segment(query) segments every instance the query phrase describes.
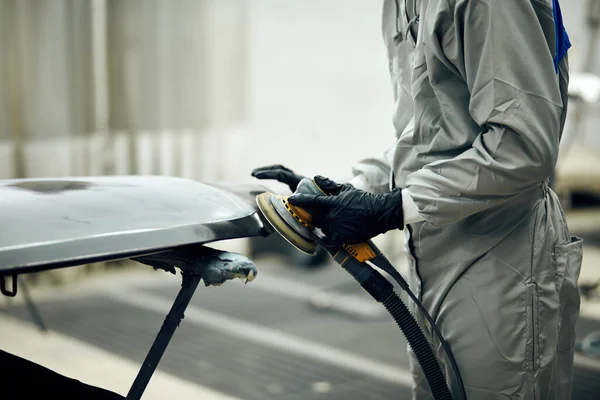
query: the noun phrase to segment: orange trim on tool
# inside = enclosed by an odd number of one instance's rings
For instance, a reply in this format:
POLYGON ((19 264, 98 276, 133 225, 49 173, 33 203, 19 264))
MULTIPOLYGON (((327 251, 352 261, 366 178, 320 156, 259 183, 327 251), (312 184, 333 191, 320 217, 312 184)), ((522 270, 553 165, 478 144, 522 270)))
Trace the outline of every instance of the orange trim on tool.
POLYGON ((376 254, 366 241, 365 243, 352 244, 354 245, 343 244, 343 248, 347 251, 355 258, 359 261, 364 262, 376 258, 376 254))
POLYGON ((281 198, 282 202, 292 217, 308 229, 311 230, 315 228, 312 224, 312 218, 309 213, 300 207, 296 207, 292 205, 288 202, 288 196, 286 196, 281 198))

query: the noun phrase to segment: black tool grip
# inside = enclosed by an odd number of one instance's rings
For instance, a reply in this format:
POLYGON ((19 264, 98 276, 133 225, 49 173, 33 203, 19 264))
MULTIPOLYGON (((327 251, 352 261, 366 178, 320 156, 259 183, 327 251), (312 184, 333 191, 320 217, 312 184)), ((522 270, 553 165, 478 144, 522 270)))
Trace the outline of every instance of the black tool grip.
POLYGON ((366 264, 359 262, 353 258, 349 258, 347 262, 342 266, 349 274, 353 276, 360 285, 366 291, 378 302, 383 303, 393 292, 393 285, 377 271, 366 264))

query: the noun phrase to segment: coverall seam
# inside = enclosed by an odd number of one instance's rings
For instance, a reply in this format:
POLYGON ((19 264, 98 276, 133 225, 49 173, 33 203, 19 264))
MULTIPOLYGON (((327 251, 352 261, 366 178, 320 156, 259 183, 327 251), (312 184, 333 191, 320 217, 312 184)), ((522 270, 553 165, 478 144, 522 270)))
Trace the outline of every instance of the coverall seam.
MULTIPOLYGON (((497 77, 493 77, 493 82, 500 82, 509 86, 521 94, 524 94, 533 96, 541 99, 546 101, 551 104, 561 109, 563 108, 562 102, 560 105, 552 100, 545 97, 539 94, 533 93, 529 91, 523 90, 517 87, 513 84, 497 77)), ((479 92, 474 92, 473 96, 477 94, 479 92)), ((485 85, 486 86, 492 82, 489 83, 485 85)))
MULTIPOLYGON (((532 345, 531 352, 531 370, 532 376, 535 381, 535 375, 541 364, 541 356, 539 346, 539 336, 540 332, 539 321, 539 313, 538 284, 534 275, 534 269, 536 246, 536 242, 535 238, 539 235, 539 229, 540 212, 539 208, 544 199, 544 182, 540 186, 541 194, 534 208, 535 214, 531 236, 530 267, 530 275, 526 284, 527 290, 531 292, 531 313, 529 322, 531 325, 531 341, 532 345)), ((532 388, 533 398, 538 398, 535 383, 532 388)))
MULTIPOLYGON (((560 277, 558 272, 557 247, 559 247, 555 244, 552 249, 552 260, 554 272, 554 279, 556 294, 559 298, 562 285, 563 281, 559 282, 560 277)), ((557 323, 557 338, 556 349, 557 353, 561 351, 560 346, 560 336, 562 324, 562 320, 559 316, 557 323)), ((558 315, 562 316, 564 312, 564 304, 560 303, 559 306, 558 315)), ((563 280, 565 279, 567 272, 565 267, 563 280)))
MULTIPOLYGON (((409 27, 408 29, 405 29, 405 32, 402 32, 403 39, 409 43, 413 49, 416 48, 417 42, 417 38, 409 27)), ((400 9, 400 14, 404 24, 408 27, 411 22, 409 18, 407 7, 407 0, 399 0, 403 3, 400 5, 398 5, 400 9)), ((418 18, 418 13, 415 17, 418 18)), ((418 0, 412 0, 416 2, 418 0)), ((415 23, 417 22, 412 22, 415 23)))

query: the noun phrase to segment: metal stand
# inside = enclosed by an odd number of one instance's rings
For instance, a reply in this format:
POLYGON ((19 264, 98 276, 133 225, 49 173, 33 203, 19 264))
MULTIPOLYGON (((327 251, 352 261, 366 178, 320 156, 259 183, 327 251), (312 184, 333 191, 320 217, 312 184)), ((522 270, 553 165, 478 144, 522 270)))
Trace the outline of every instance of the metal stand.
POLYGON ((18 281, 22 289, 23 294, 25 299, 25 303, 30 315, 31 315, 33 322, 37 325, 41 332, 47 332, 48 330, 40 313, 33 299, 30 294, 27 286, 24 280, 18 278, 18 281))
POLYGON ((25 299, 25 304, 34 322, 42 332, 46 332, 47 328, 36 305, 35 304, 24 282, 17 274, 6 276, 0 276, 0 293, 5 296, 10 297, 16 297, 18 285, 22 286, 23 292, 25 299), (6 280, 10 277, 12 281, 11 289, 7 289, 6 280))
POLYGON ((151 348, 148 353, 140 370, 135 380, 128 393, 126 398, 134 400, 140 399, 150 380, 176 329, 179 325, 184 316, 185 311, 201 279, 201 275, 197 273, 183 271, 182 286, 177 296, 173 305, 165 319, 161 328, 151 348))
POLYGON ((239 254, 213 249, 199 245, 194 245, 174 250, 135 258, 134 260, 171 273, 176 274, 175 266, 182 270, 182 286, 153 344, 150 349, 138 374, 128 393, 126 400, 137 400, 141 398, 169 343, 176 329, 184 317, 184 313, 202 278, 206 285, 217 285, 231 279, 245 277, 247 281, 252 280, 257 274, 256 267, 249 259, 239 254))

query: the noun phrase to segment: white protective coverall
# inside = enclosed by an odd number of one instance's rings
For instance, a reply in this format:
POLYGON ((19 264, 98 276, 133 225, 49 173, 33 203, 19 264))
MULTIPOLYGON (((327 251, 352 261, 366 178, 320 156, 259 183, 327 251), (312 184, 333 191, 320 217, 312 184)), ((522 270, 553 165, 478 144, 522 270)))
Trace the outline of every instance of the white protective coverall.
MULTIPOLYGON (((394 117, 397 145, 382 156, 355 163, 352 185, 378 194, 394 186, 404 188, 403 195, 411 287, 435 319, 455 355, 469 399, 568 399, 571 391, 575 323, 578 316, 580 300, 577 285, 582 258, 582 240, 570 235, 561 205, 546 181, 555 166, 566 113, 568 77, 568 62, 565 56, 555 68, 556 42, 553 0, 420 0, 413 11, 412 0, 384 0, 383 34, 388 53, 396 105, 394 117)), ((413 306, 414 313, 436 349, 456 397, 456 384, 439 342, 413 306)), ((414 377, 413 396, 419 399, 430 397, 423 374, 413 357, 411 370, 414 377)))

